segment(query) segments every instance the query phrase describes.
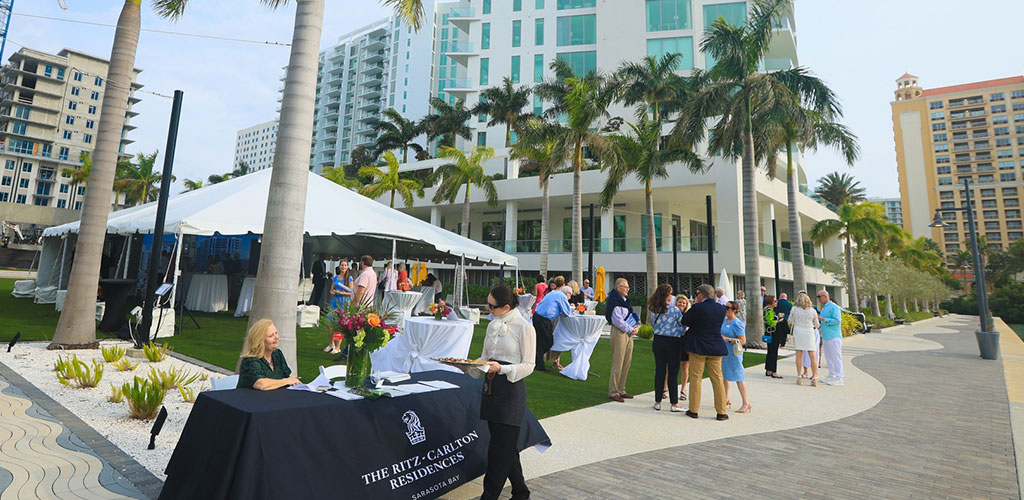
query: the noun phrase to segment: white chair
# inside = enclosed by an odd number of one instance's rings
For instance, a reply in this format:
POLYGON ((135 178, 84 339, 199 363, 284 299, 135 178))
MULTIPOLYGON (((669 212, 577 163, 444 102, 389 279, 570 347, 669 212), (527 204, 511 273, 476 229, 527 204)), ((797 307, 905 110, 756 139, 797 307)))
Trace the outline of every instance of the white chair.
POLYGON ((332 365, 328 367, 320 366, 319 369, 320 374, 327 378, 331 380, 339 378, 345 378, 347 374, 347 365, 332 365))
POLYGON ((27 298, 35 296, 36 282, 35 280, 19 280, 14 282, 14 288, 12 291, 12 296, 19 298, 27 298))
POLYGON ((236 389, 240 375, 231 375, 224 377, 211 379, 211 391, 236 389))

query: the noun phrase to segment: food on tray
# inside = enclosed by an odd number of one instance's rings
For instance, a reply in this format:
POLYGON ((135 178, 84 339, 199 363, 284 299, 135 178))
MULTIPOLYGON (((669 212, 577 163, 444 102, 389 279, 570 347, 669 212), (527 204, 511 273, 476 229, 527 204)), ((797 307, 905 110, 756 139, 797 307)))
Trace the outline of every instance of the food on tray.
POLYGON ((481 366, 490 364, 486 361, 467 359, 444 357, 441 358, 431 358, 434 360, 446 364, 454 365, 481 366))

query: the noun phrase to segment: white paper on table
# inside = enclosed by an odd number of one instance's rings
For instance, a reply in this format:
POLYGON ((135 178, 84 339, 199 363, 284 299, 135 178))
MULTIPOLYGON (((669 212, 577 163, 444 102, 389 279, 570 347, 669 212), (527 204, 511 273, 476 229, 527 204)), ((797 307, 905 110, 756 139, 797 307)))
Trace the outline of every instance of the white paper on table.
POLYGON ((455 389, 459 388, 459 386, 446 381, 436 380, 431 381, 422 381, 419 383, 438 389, 455 389))
POLYGON ((385 379, 401 375, 408 375, 402 372, 392 371, 382 371, 377 373, 378 379, 385 379))
POLYGON ((409 395, 410 393, 399 390, 396 386, 382 386, 376 390, 386 393, 391 397, 397 397, 409 395))
POLYGON ((363 397, 353 393, 348 392, 347 388, 343 387, 339 389, 334 391, 330 391, 325 394, 349 401, 363 399, 363 397))
POLYGON ((411 384, 406 384, 395 386, 394 387, 396 390, 412 394, 430 392, 438 390, 438 389, 430 386, 424 385, 417 383, 411 384))
POLYGON ((312 392, 318 392, 315 387, 324 386, 331 386, 330 380, 322 374, 320 374, 312 381, 307 384, 297 384, 293 386, 288 387, 289 390, 304 390, 312 392))

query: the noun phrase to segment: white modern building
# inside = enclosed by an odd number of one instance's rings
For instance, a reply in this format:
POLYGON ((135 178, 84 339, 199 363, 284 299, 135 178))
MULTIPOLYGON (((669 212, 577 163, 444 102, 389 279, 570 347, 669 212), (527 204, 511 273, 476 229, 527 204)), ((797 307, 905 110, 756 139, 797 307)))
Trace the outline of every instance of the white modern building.
POLYGON ((892 223, 897 225, 902 228, 904 227, 902 213, 902 203, 900 198, 871 198, 868 201, 882 205, 885 209, 885 215, 887 220, 892 223))
MULTIPOLYGON (((694 68, 705 69, 714 62, 698 50, 704 29, 720 16, 733 23, 744 22, 748 3, 713 0, 470 0, 448 9, 437 27, 449 28, 447 50, 436 55, 436 94, 475 103, 483 89, 500 84, 504 76, 527 86, 551 76, 549 65, 555 59, 567 60, 577 72, 601 71, 606 74, 615 71, 622 62, 672 52, 684 55, 679 70, 684 74, 694 68)), ((681 166, 670 167, 671 177, 656 182, 654 193, 659 282, 670 281, 673 267, 672 230, 678 225, 682 239, 677 261, 683 291, 689 293, 708 276, 705 197, 710 195, 717 243, 714 255, 715 276, 724 268, 737 288, 744 284, 740 161, 710 156, 711 167, 706 174, 693 174, 681 166)), ((519 256, 522 271, 533 275, 539 267, 541 198, 537 178, 520 175, 517 161, 508 161, 503 127, 486 127, 486 117, 471 120, 473 140, 458 142, 463 150, 482 144, 494 147, 498 156, 487 165, 488 173, 506 176, 496 183, 500 202, 494 208, 485 204, 480 190, 472 190, 470 237, 519 256)), ((629 277, 636 292, 647 293, 643 186, 633 178, 624 183, 612 207, 599 209, 599 199, 606 174, 592 167, 582 173, 585 261, 589 236, 588 205, 595 204, 595 263, 613 276, 629 277)), ((757 195, 760 218, 761 277, 771 291, 775 291, 772 253, 772 219, 776 220, 780 248, 779 291, 792 292, 793 273, 788 251, 791 230, 786 215, 785 167, 776 178, 757 177, 757 195)), ((796 155, 801 191, 798 197, 809 288, 829 290, 844 303, 839 284, 822 269, 822 261, 839 255, 842 247, 835 241, 820 247, 810 244, 809 231, 813 223, 836 215, 804 194, 807 180, 800 153, 796 155)), ((572 173, 561 173, 551 180, 550 258, 548 275, 570 274, 572 173)), ((795 21, 791 15, 777 24, 765 70, 790 68, 797 64, 795 21)), ((461 205, 431 204, 434 187, 410 209, 413 214, 457 233, 461 219, 461 205)), ((498 272, 494 269, 471 270, 470 281, 484 285, 498 272)), ((440 164, 440 159, 405 164, 405 170, 433 169, 440 164)), ((633 110, 618 106, 610 114, 632 120, 633 110)), ((534 112, 542 112, 544 103, 534 98, 534 112)))
POLYGON ((277 119, 239 130, 236 134, 236 144, 234 158, 231 169, 235 168, 244 161, 248 166, 250 172, 261 170, 272 167, 277 138, 278 124, 277 119))

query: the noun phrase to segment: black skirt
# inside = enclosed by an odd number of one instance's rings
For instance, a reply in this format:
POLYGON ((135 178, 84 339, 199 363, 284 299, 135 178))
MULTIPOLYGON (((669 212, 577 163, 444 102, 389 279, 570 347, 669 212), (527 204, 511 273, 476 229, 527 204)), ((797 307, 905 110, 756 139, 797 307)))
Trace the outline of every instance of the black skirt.
MULTIPOLYGON (((526 411, 526 390, 524 381, 510 382, 504 374, 494 374, 492 378, 489 373, 485 377, 480 409, 480 418, 485 421, 516 426, 521 426, 526 411)), ((497 361, 503 365, 510 364, 506 362, 497 361)))

